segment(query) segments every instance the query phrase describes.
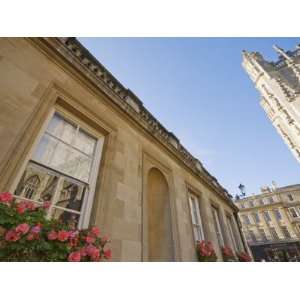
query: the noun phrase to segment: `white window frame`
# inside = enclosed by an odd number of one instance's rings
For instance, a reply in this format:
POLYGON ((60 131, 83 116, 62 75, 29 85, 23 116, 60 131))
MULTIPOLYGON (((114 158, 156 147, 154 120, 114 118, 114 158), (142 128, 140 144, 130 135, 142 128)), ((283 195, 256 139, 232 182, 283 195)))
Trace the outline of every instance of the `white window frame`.
MULTIPOLYGON (((11 187, 10 192, 13 194, 16 189, 19 182, 29 162, 32 158, 34 152, 37 148, 47 128, 55 113, 59 114, 62 118, 78 126, 94 138, 97 139, 95 150, 94 159, 90 173, 89 178, 87 189, 87 193, 83 202, 80 213, 80 219, 78 225, 78 229, 84 229, 88 228, 90 219, 91 212, 93 204, 98 172, 100 165, 100 161, 101 161, 104 142, 104 135, 92 128, 90 126, 71 114, 66 110, 56 105, 53 109, 51 109, 37 137, 25 159, 23 165, 22 165, 16 178, 11 187)), ((25 199, 16 195, 14 196, 18 199, 25 199)), ((37 202, 36 200, 26 199, 27 201, 37 202)), ((65 209, 63 210, 73 212, 72 210, 65 209)), ((52 207, 56 208, 54 204, 52 207)))
POLYGON ((296 218, 300 217, 300 212, 298 207, 289 207, 288 209, 289 213, 292 218, 296 218), (293 215, 292 211, 294 212, 296 216, 293 215))
POLYGON ((233 246, 234 250, 236 251, 240 250, 238 248, 238 243, 235 233, 234 225, 233 223, 232 216, 228 215, 226 215, 227 224, 229 231, 233 246))
POLYGON ((195 242, 197 242, 199 240, 195 233, 195 231, 196 229, 199 236, 200 236, 200 240, 204 240, 205 238, 202 222, 200 206, 199 199, 199 197, 195 194, 189 191, 188 194, 189 203, 190 209, 191 218, 192 222, 193 232, 195 242))
POLYGON ((219 212, 218 208, 216 208, 213 204, 212 207, 212 211, 215 227, 217 237, 220 247, 222 247, 226 244, 224 244, 224 239, 222 230, 220 222, 219 212))

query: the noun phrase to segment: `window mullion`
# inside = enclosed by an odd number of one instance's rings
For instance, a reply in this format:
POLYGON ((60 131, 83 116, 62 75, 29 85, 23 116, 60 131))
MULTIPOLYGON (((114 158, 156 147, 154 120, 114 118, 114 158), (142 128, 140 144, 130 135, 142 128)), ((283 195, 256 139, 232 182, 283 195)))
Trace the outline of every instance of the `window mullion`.
POLYGON ((62 176, 60 177, 59 177, 56 185, 54 193, 51 200, 51 205, 49 209, 47 214, 47 218, 51 218, 54 208, 53 206, 58 202, 60 195, 60 194, 64 180, 64 177, 62 176))

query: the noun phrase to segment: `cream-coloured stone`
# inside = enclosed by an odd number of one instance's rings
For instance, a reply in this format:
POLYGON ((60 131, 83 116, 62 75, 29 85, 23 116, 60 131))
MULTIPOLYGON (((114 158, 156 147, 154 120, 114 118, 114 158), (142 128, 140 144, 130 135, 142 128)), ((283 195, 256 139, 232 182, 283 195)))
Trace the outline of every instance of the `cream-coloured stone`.
POLYGON ((126 261, 131 262, 141 261, 141 244, 140 242, 125 240, 123 240, 122 243, 122 253, 121 255, 122 261, 126 261))
MULTIPOLYGON (((164 212, 169 215, 165 237, 174 255, 171 260, 184 261, 196 261, 195 244, 191 221, 191 214, 187 197, 188 185, 194 188, 199 196, 206 239, 212 241, 216 251, 220 253, 216 239, 210 207, 211 198, 228 212, 237 211, 233 204, 228 204, 230 199, 222 194, 218 185, 213 183, 209 176, 204 179, 193 162, 189 167, 179 153, 180 143, 175 136, 170 135, 160 138, 161 133, 168 134, 165 130, 159 131, 159 125, 147 117, 138 115, 143 108, 141 103, 134 99, 140 109, 131 109, 129 113, 121 109, 126 94, 112 92, 112 87, 119 85, 111 79, 110 84, 104 82, 94 71, 96 62, 92 62, 93 68, 87 67, 87 58, 84 64, 80 62, 80 55, 73 54, 66 45, 61 43, 59 39, 53 38, 30 39, 16 38, 8 39, 0 37, 0 173, 0 189, 13 191, 12 187, 16 185, 16 180, 21 177, 21 170, 28 162, 50 111, 56 108, 63 109, 97 132, 105 135, 105 143, 96 186, 92 212, 91 225, 99 225, 102 232, 112 238, 113 261, 140 261, 145 260, 148 245, 143 237, 148 228, 148 217, 150 212, 147 207, 147 182, 150 169, 154 167, 165 176, 169 193, 169 205, 164 212), (156 124, 149 130, 141 126, 141 120, 150 127, 149 122, 156 124)), ((161 207, 157 204, 154 208, 154 216, 160 216, 155 211, 155 207, 161 207)))
POLYGON ((292 52, 286 53, 280 48, 276 46, 275 49, 280 55, 279 59, 276 63, 266 61, 260 53, 256 52, 249 53, 243 50, 243 60, 242 65, 254 83, 261 95, 261 99, 260 103, 274 127, 287 145, 299 163, 300 161, 300 52, 299 48, 292 52))
MULTIPOLYGON (((263 247, 269 251, 276 248, 276 245, 282 244, 281 249, 289 249, 288 244, 292 245, 300 242, 300 210, 297 208, 300 207, 300 184, 292 185, 293 186, 279 187, 273 184, 273 187, 264 187, 261 194, 251 196, 236 200, 236 203, 240 209, 239 215, 243 231, 247 239, 249 245, 253 250, 258 246, 263 247), (282 227, 286 227, 287 231, 289 232, 290 238, 287 238, 282 230, 282 227), (295 209, 296 214, 299 210, 299 217, 294 217, 289 209, 295 209), (275 210, 279 210, 282 219, 279 219, 275 213, 275 210), (270 220, 266 220, 265 213, 269 214, 270 220), (250 224, 247 224, 245 218, 249 218, 250 224), (258 220, 256 220, 255 214, 258 214, 258 220), (278 237, 274 236, 274 230, 278 237), (265 236, 261 235, 263 230, 265 236)), ((300 256, 300 248, 298 248, 298 253, 300 256)))

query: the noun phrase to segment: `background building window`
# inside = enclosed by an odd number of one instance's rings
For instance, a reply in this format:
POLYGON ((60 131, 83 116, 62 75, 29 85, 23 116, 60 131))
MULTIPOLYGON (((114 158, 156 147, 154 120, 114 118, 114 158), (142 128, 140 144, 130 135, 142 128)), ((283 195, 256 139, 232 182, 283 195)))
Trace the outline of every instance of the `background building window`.
POLYGON ((282 216, 279 210, 280 209, 275 209, 274 212, 275 216, 277 220, 281 220, 282 218, 282 216))
POLYGON ((251 239, 253 242, 257 242, 257 239, 253 231, 251 230, 249 230, 249 234, 251 239))
POLYGON ((272 197, 268 198, 269 205, 270 204, 274 203, 274 199, 272 197))
POLYGON ((288 208, 290 214, 292 218, 298 218, 300 216, 299 211, 296 207, 292 207, 288 208))
POLYGON ((263 213, 265 221, 268 223, 269 222, 271 222, 271 218, 268 211, 264 211, 263 213))
POLYGON ((263 199, 259 199, 259 203, 260 205, 264 205, 264 203, 263 199))
POLYGON ((286 226, 281 226, 281 230, 283 234, 286 239, 290 239, 291 237, 291 236, 286 226))
POLYGON ((193 229, 195 241, 199 241, 204 240, 204 235, 201 217, 200 209, 199 204, 199 200, 197 196, 191 193, 189 193, 189 198, 190 208, 192 220, 193 229))
POLYGON ((241 218, 242 218, 242 222, 245 224, 249 225, 250 224, 250 220, 248 215, 242 215, 241 218))
POLYGON ((93 137, 78 125, 66 120, 60 114, 55 113, 52 118, 37 147, 31 159, 27 165, 24 173, 16 189, 15 194, 19 196, 37 201, 50 201, 51 205, 48 211, 47 218, 55 218, 74 227, 83 225, 84 217, 86 213, 87 201, 91 201, 101 154, 99 147, 98 139, 93 137))
POLYGON ((259 229, 259 231, 262 241, 267 241, 267 237, 265 232, 264 229, 259 229))
POLYGON ((293 194, 288 194, 287 196, 289 201, 293 201, 294 199, 292 195, 293 194))
POLYGON ((249 200, 249 207, 254 207, 254 204, 252 200, 249 200))
POLYGON ((276 228, 270 227, 269 229, 272 237, 274 241, 275 240, 279 240, 279 237, 275 229, 276 228))
POLYGON ((259 223, 260 221, 258 213, 253 213, 252 216, 254 220, 255 223, 259 223))

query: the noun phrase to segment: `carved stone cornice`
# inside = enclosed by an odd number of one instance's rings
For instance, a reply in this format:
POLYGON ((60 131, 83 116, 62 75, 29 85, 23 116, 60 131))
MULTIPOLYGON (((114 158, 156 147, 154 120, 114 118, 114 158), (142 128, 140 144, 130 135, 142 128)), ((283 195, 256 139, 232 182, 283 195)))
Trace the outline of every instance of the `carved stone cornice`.
POLYGON ((278 84, 283 93, 288 101, 289 102, 290 102, 294 101, 299 94, 299 91, 296 91, 281 79, 281 78, 277 77, 275 80, 278 84))
POLYGON ((199 177, 224 199, 225 199, 230 206, 237 209, 234 203, 231 201, 232 197, 218 182, 216 178, 211 175, 203 166, 200 161, 189 153, 174 134, 166 129, 144 106, 142 101, 132 92, 121 84, 76 38, 33 38, 32 41, 40 46, 43 44, 47 48, 51 48, 58 53, 67 61, 79 72, 84 76, 90 80, 104 93, 124 112, 155 138, 169 150, 187 167, 197 176, 199 177))

